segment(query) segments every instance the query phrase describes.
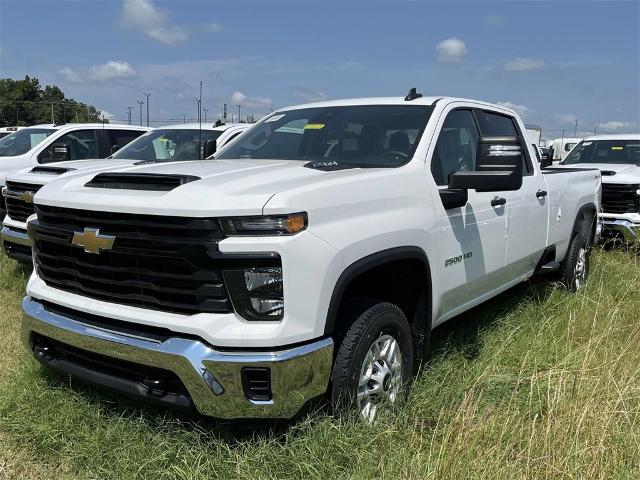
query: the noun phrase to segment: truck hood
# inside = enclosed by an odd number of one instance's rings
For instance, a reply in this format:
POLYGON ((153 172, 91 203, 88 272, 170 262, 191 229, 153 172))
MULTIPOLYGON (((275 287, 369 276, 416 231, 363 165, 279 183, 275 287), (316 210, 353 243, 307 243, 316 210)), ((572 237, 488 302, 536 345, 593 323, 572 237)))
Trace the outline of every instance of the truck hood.
POLYGON ((25 166, 30 165, 31 157, 28 153, 23 155, 17 156, 0 156, 0 185, 5 185, 5 180, 7 176, 12 174, 24 168, 25 166))
POLYGON ((602 173, 602 183, 617 183, 619 184, 640 183, 640 166, 629 164, 618 164, 596 163, 579 163, 581 164, 563 165, 559 165, 558 168, 584 168, 599 169, 602 173))
MULTIPOLYGON (((53 182, 40 189, 34 199, 37 204, 83 209, 129 213, 174 215, 183 216, 260 215, 269 199, 277 193, 317 179, 330 173, 304 168, 304 161, 260 160, 210 160, 139 165, 101 171, 146 174, 167 174, 196 176, 200 179, 167 191, 150 191, 88 187, 84 185, 95 177, 96 172, 82 172, 67 174, 64 180, 53 182)), ((332 174, 347 173, 346 169, 332 174)))
POLYGON ((95 159, 97 160, 80 160, 40 165, 42 167, 50 167, 53 169, 61 169, 60 173, 32 171, 34 166, 23 169, 16 173, 7 175, 6 181, 25 183, 37 185, 44 185, 50 182, 80 171, 87 172, 96 172, 107 169, 116 169, 130 165, 134 162, 133 161, 121 160, 95 159), (64 172, 64 169, 70 169, 70 172, 64 172))

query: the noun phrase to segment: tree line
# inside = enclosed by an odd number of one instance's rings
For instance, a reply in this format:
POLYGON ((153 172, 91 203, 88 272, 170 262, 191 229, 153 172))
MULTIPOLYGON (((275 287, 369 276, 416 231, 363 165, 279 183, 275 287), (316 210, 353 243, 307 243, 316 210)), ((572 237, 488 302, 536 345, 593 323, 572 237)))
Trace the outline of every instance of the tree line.
POLYGON ((43 88, 37 78, 26 76, 23 80, 16 80, 9 78, 0 78, 0 127, 11 126, 27 126, 46 123, 83 123, 109 121, 102 118, 100 110, 93 106, 66 97, 63 91, 55 85, 48 85, 43 88))

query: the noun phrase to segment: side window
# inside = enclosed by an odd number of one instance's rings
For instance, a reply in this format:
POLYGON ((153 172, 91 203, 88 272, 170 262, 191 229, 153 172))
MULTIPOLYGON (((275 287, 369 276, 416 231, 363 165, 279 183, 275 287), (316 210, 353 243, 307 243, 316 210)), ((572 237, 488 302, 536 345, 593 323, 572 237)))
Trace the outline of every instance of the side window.
MULTIPOLYGON (((525 136, 520 133, 515 121, 512 117, 493 112, 489 112, 480 110, 476 110, 476 116, 480 130, 482 136, 515 136, 525 140, 525 136)), ((533 173, 533 167, 529 155, 525 152, 523 163, 523 173, 526 175, 533 173)), ((523 150, 528 151, 525 147, 526 143, 523 141, 523 150)), ((537 147, 533 149, 537 152, 537 147)))
POLYGON ((479 135, 471 110, 454 110, 448 114, 438 137, 431 164, 431 171, 437 185, 447 185, 449 174, 458 171, 473 171, 475 167, 479 135))
POLYGON ((145 133, 144 131, 128 130, 121 130, 105 129, 108 137, 108 154, 114 153, 117 150, 123 147, 132 141, 140 136, 145 133))
POLYGON ((95 130, 76 130, 68 133, 57 139, 39 155, 38 159, 40 163, 45 163, 66 160, 79 160, 95 158, 100 158, 99 148, 97 136, 95 130), (66 145, 68 149, 69 154, 68 158, 60 158, 55 151, 55 147, 62 144, 66 145))

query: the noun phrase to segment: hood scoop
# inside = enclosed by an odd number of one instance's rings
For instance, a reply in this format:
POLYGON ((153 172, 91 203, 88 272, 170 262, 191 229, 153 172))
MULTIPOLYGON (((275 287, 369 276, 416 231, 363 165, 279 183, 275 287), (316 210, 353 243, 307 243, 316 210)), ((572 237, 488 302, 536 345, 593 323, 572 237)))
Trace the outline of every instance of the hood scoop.
POLYGON ((92 180, 85 184, 86 187, 97 188, 134 190, 157 191, 170 191, 180 186, 200 179, 200 177, 187 175, 161 174, 120 173, 119 173, 102 173, 95 176, 92 180))
POLYGON ((75 168, 67 168, 47 166, 36 166, 29 171, 29 173, 36 173, 53 175, 57 176, 62 174, 76 170, 75 168))
POLYGON ((616 171, 604 170, 602 172, 601 170, 601 175, 604 176, 612 176, 616 175, 616 171))

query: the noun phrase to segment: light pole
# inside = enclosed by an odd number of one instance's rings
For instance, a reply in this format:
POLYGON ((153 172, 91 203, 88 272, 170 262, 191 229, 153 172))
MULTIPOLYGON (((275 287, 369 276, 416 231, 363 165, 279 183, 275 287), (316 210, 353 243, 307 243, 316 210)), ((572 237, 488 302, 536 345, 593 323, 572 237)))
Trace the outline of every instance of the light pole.
POLYGON ((149 98, 151 94, 149 93, 144 93, 144 94, 146 97, 146 103, 147 107, 146 108, 146 119, 147 127, 149 127, 149 98))
POLYGON ((127 107, 128 113, 128 124, 131 125, 132 121, 132 111, 134 107, 129 106, 127 107))
POLYGON ((238 107, 238 122, 242 121, 241 120, 241 113, 240 115, 241 109, 241 105, 239 104, 235 105, 238 107))
POLYGON ((143 120, 142 105, 145 104, 145 101, 137 100, 138 105, 139 103, 140 113, 140 126, 143 126, 143 120))
POLYGON ((204 111, 204 121, 206 124, 207 118, 207 113, 209 110, 209 108, 205 108, 201 109, 204 111))

